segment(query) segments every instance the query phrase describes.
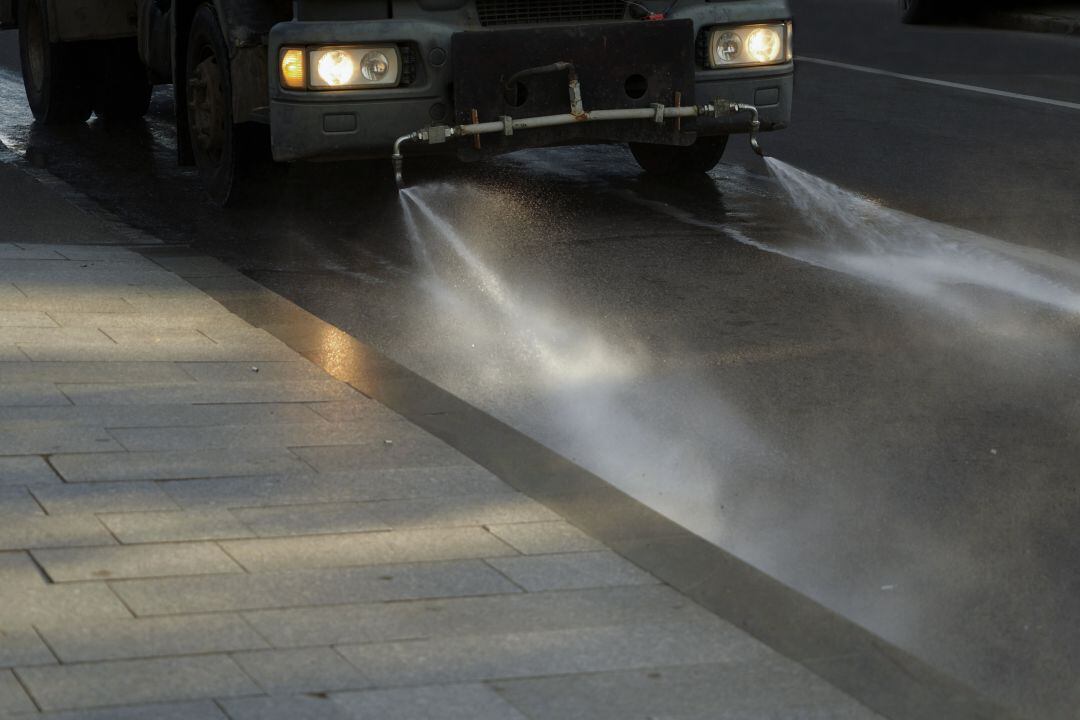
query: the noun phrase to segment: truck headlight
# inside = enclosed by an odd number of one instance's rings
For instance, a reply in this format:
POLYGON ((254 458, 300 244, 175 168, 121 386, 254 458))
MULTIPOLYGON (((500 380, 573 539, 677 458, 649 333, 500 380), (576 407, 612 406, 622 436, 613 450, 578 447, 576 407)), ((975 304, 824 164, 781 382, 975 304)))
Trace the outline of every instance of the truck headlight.
POLYGON ((791 34, 791 22, 731 27, 720 27, 712 29, 709 36, 709 46, 708 63, 711 68, 743 67, 778 64, 790 61, 792 57, 791 34))
POLYGON ((310 86, 314 89, 353 89, 375 87, 393 87, 399 83, 401 71, 400 53, 397 47, 342 46, 310 50, 308 54, 309 65, 313 70, 310 79, 310 86))

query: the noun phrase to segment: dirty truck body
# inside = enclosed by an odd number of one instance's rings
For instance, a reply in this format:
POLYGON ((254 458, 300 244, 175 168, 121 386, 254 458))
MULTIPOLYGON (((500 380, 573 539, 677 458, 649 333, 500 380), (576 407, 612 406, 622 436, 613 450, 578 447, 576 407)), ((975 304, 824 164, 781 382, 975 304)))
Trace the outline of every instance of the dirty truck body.
POLYGON ((249 157, 268 145, 275 161, 390 158, 396 140, 430 127, 451 129, 415 135, 405 154, 454 153, 467 160, 526 147, 605 142, 629 142, 643 167, 663 173, 714 166, 728 134, 782 128, 789 123, 793 74, 790 14, 785 0, 641 0, 205 0, 0 0, 0 24, 19 28, 27 90, 36 117, 47 122, 86 121, 91 111, 108 119, 145 113, 151 84, 173 84, 181 163, 198 165, 212 197, 224 202, 241 178, 249 157), (569 115, 563 123, 517 123, 520 119, 569 115), (454 133, 453 127, 488 124, 482 133, 454 133), (637 110, 637 117, 616 119, 611 110, 637 110), (504 132, 489 131, 497 121, 504 132))

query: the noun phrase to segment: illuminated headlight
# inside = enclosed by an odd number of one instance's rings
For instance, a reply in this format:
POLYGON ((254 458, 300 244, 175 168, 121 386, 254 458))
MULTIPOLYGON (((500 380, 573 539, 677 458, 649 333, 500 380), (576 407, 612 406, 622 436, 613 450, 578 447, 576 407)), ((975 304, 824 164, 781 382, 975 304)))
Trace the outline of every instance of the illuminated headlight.
POLYGON ((317 89, 351 89, 373 87, 392 87, 399 84, 401 65, 398 47, 370 47, 344 46, 310 50, 308 57, 311 70, 310 87, 317 89))
POLYGON ((791 32, 791 22, 783 23, 730 27, 721 27, 712 29, 709 37, 709 66, 715 68, 742 67, 778 64, 791 61, 792 57, 791 32))

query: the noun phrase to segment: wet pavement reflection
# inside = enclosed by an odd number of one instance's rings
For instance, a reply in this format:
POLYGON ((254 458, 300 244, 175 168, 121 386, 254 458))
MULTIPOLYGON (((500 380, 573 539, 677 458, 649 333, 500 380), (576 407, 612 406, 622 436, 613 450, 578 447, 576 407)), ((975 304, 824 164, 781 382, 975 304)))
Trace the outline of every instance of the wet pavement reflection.
POLYGON ((1080 701, 1077 536, 1080 400, 1075 395, 1080 277, 1064 259, 1053 267, 980 235, 903 216, 785 166, 778 172, 800 194, 795 201, 743 148, 705 180, 663 185, 641 177, 623 149, 606 147, 523 153, 471 168, 411 162, 414 186, 399 203, 385 163, 298 167, 266 180, 260 201, 226 212, 206 204, 193 171, 176 167, 168 98, 159 92, 147 123, 117 129, 98 122, 63 132, 31 124, 11 79, 0 78, 0 140, 37 166, 45 167, 132 225, 218 257, 434 382, 542 442, 724 548, 909 651, 1035 718, 1067 718, 1080 701))

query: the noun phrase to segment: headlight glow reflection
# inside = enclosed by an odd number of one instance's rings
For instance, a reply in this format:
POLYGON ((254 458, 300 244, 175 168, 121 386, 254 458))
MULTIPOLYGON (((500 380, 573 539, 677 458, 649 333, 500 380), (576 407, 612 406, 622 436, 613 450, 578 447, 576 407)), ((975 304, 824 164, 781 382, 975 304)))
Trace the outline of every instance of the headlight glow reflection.
POLYGON ((747 39, 746 50, 751 59, 761 63, 769 63, 774 62, 780 58, 782 53, 782 40, 780 34, 772 28, 757 28, 750 33, 747 39))
POLYGON ((709 37, 709 52, 707 63, 710 68, 726 68, 747 67, 777 64, 792 60, 790 23, 775 23, 734 27, 720 27, 712 28, 709 37))
POLYGON ((350 55, 340 50, 335 50, 323 54, 318 63, 318 72, 321 79, 328 85, 334 87, 346 85, 351 83, 356 73, 356 67, 350 55))
POLYGON ((344 46, 313 48, 308 50, 310 73, 309 90, 332 90, 390 88, 396 87, 401 82, 403 63, 400 49, 396 46, 342 45, 344 46))

